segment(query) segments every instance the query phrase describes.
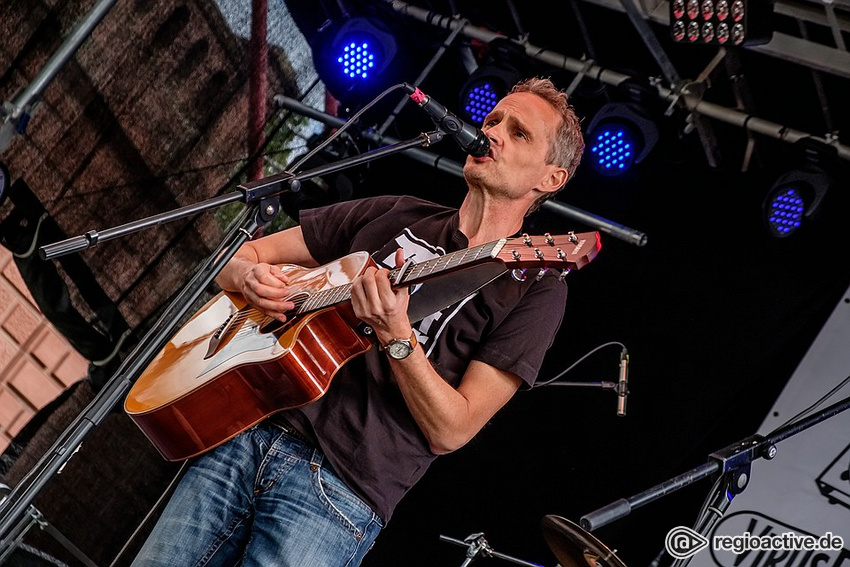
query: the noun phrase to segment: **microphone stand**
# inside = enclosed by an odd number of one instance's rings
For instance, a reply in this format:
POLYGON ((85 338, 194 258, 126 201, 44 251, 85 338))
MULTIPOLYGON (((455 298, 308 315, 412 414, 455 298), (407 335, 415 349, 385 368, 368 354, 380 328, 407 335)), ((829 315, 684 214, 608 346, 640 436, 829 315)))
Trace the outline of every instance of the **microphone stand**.
POLYGON ((484 533, 477 533, 469 535, 462 541, 446 536, 440 534, 440 540, 467 547, 466 557, 460 567, 467 567, 479 554, 483 557, 494 557, 527 567, 542 567, 541 565, 529 562, 519 559, 494 551, 484 537, 484 533))
MULTIPOLYGON (((706 537, 728 508, 734 496, 743 492, 750 480, 752 461, 759 458, 772 459, 777 455, 777 443, 850 408, 850 396, 804 419, 782 426, 766 436, 753 435, 726 447, 709 455, 709 462, 627 499, 619 499, 580 518, 580 526, 586 530, 591 531, 628 515, 631 511, 683 487, 716 473, 721 475, 715 484, 709 505, 705 507, 696 523, 694 531, 706 537)), ((690 561, 690 556, 677 560, 674 566, 683 567, 690 561)))
POLYGON ((91 402, 60 435, 50 448, 0 504, 0 550, 9 545, 9 535, 24 516, 33 500, 53 476, 58 473, 79 447, 85 437, 126 395, 134 382, 173 335, 179 323, 242 244, 253 236, 262 223, 270 222, 280 210, 278 195, 287 191, 298 192, 301 181, 357 165, 418 146, 427 146, 440 141, 445 134, 440 131, 431 131, 417 137, 296 174, 286 171, 267 178, 242 184, 238 191, 99 232, 93 229, 85 234, 41 247, 38 254, 44 260, 90 248, 100 242, 126 235, 148 227, 179 219, 232 202, 241 201, 248 205, 239 222, 224 238, 219 246, 183 288, 91 402))

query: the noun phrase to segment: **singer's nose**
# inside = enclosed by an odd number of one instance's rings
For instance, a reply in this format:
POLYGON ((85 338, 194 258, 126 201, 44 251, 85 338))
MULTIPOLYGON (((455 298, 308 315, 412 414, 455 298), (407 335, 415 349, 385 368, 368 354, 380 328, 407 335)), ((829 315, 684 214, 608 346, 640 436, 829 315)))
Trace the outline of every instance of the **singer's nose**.
POLYGON ((501 137, 501 127, 500 123, 495 125, 491 126, 485 131, 485 134, 490 141, 494 144, 499 144, 501 137))

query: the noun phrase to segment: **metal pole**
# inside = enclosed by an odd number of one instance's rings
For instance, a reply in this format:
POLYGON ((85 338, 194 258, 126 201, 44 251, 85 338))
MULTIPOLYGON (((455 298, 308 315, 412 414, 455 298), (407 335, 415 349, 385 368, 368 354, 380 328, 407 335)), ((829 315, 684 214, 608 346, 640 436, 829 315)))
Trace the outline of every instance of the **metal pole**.
MULTIPOLYGON (((612 236, 638 246, 644 246, 647 242, 648 236, 644 233, 572 206, 551 199, 543 202, 541 208, 550 211, 599 230, 612 236)), ((345 121, 337 117, 328 115, 320 111, 305 105, 299 101, 282 95, 275 95, 274 100, 279 106, 321 122, 327 125, 338 128, 345 124, 345 121)), ((459 177, 463 177, 463 166, 456 162, 446 159, 436 154, 416 148, 405 150, 404 154, 424 164, 433 166, 439 170, 459 177)), ((362 129, 361 133, 364 137, 379 143, 395 143, 396 140, 388 136, 381 136, 371 131, 362 129)))
MULTIPOLYGON (((688 110, 706 116, 740 127, 748 131, 768 136, 783 141, 791 143, 807 137, 836 148, 838 156, 850 162, 850 147, 838 143, 837 139, 819 137, 807 132, 793 129, 783 125, 771 122, 737 110, 701 100, 694 96, 688 96, 687 84, 681 93, 660 84, 656 86, 660 97, 670 103, 675 103, 681 98, 688 110)), ((531 44, 515 42, 524 47, 527 56, 557 68, 588 76, 607 84, 615 86, 634 77, 606 69, 590 61, 579 60, 531 44)), ((400 0, 383 0, 398 12, 434 26, 452 29, 458 26, 458 20, 416 7, 400 0)), ((512 40, 506 36, 480 27, 465 25, 462 31, 466 36, 488 42, 498 38, 512 40)))
POLYGON ((3 131, 0 135, 0 152, 5 151, 16 131, 21 134, 26 126, 33 103, 37 100, 55 76, 63 67, 115 3, 117 0, 100 0, 78 24, 60 47, 48 61, 31 83, 0 108, 0 114, 3 114, 3 131))
MULTIPOLYGON (((427 77, 446 51, 447 47, 452 44, 464 26, 461 25, 451 32, 449 36, 443 43, 420 74, 415 80, 414 85, 419 86, 427 77)), ((396 117, 401 111, 409 99, 406 94, 400 101, 391 114, 379 129, 377 134, 383 135, 396 117)))

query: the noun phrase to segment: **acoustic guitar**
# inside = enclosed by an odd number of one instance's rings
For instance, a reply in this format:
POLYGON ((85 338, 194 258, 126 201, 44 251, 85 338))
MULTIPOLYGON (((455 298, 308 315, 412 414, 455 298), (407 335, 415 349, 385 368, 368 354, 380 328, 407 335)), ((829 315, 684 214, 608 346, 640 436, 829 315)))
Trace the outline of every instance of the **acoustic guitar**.
MULTIPOLYGON (((289 279, 292 292, 288 299, 296 305, 284 324, 267 317, 237 293, 221 292, 204 305, 172 338, 131 387, 124 404, 125 411, 167 460, 176 461, 196 456, 224 442, 276 412, 308 404, 324 395, 337 371, 349 360, 367 351, 374 343, 370 328, 356 318, 349 300, 352 281, 374 263, 367 252, 358 252, 314 269, 290 265, 279 266, 289 279)), ((421 263, 406 264, 389 272, 394 289, 409 286, 497 261, 516 278, 526 278, 532 269, 539 279, 551 272, 560 277, 591 262, 602 246, 597 231, 568 235, 507 238, 439 256, 421 263)))

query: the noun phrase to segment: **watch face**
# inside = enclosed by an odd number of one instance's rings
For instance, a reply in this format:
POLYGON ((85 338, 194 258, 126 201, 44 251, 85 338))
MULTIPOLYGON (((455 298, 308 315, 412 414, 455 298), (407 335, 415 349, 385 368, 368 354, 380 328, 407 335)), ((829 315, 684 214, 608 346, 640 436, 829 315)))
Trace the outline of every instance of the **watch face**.
POLYGON ((390 356, 395 359, 402 359, 408 356, 413 350, 410 345, 406 342, 402 341, 393 342, 387 346, 387 351, 390 356))

